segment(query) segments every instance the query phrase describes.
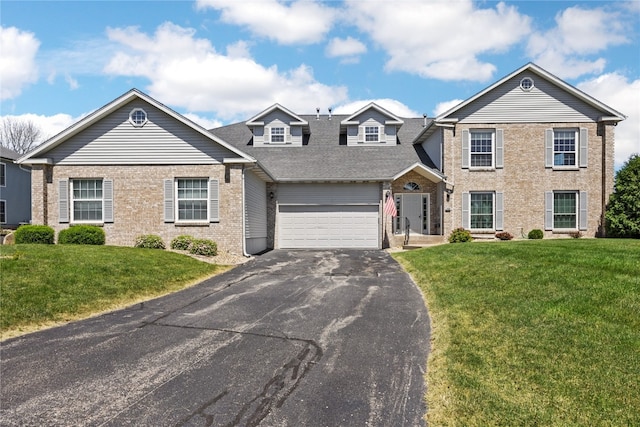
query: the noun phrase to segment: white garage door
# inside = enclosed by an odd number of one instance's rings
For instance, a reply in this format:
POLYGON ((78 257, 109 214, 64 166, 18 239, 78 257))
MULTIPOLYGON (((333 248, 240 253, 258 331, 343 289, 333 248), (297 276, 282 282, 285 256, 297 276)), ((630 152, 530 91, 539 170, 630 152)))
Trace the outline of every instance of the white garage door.
POLYGON ((302 184, 289 184, 279 186, 278 193, 279 210, 278 215, 279 248, 379 248, 379 196, 380 192, 378 184, 338 184, 324 185, 302 184))

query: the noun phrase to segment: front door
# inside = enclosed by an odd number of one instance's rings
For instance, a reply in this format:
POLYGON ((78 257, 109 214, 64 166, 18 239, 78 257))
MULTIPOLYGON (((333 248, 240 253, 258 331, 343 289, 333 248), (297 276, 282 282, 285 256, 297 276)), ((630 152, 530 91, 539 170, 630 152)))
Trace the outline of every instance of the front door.
POLYGON ((408 224, 411 233, 424 234, 429 234, 429 194, 413 193, 415 194, 397 194, 399 209, 398 215, 399 219, 398 223, 399 229, 396 230, 397 233, 404 233, 408 224))

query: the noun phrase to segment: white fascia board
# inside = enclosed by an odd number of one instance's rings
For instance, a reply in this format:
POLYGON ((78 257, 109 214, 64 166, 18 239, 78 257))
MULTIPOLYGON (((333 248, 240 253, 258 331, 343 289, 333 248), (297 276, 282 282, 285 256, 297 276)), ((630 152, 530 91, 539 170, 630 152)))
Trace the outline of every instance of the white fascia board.
POLYGON ((399 124, 401 125, 405 122, 387 110, 379 106, 373 102, 371 102, 359 110, 355 113, 346 118, 345 120, 341 121, 341 125, 357 124, 360 122, 355 120, 354 119, 366 111, 370 109, 374 109, 392 120, 388 120, 389 124, 399 124))
POLYGON ((436 172, 429 168, 419 163, 415 163, 415 164, 403 170, 394 176, 392 180, 396 180, 410 171, 414 171, 425 177, 431 181, 435 183, 442 182, 446 182, 445 177, 436 172))
POLYGON ((15 161, 16 164, 37 165, 42 165, 40 164, 49 165, 53 165, 53 160, 50 158, 29 158, 23 157, 15 161))
POLYGON ((277 103, 276 103, 256 115, 245 122, 246 126, 263 126, 265 121, 257 121, 262 117, 276 110, 276 109, 281 111, 293 118, 297 122, 292 124, 307 126, 308 122, 297 115, 291 111, 277 103))
POLYGON ((242 157, 244 158, 223 158, 223 164, 247 164, 256 163, 256 160, 251 158, 246 158, 242 157))

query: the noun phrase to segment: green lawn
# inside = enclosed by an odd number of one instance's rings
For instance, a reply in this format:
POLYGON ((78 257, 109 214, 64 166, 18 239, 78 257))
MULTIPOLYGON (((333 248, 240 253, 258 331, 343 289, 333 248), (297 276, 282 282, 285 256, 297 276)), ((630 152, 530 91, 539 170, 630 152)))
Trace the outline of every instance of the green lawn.
POLYGON ((395 254, 396 258, 412 275, 422 290, 432 318, 432 349, 427 368, 428 422, 433 426, 640 426, 640 240, 563 239, 555 240, 454 244, 395 254))
POLYGON ((59 322, 78 318, 177 290, 227 268, 202 262, 181 254, 166 251, 125 247, 74 245, 13 245, 0 247, 0 330, 4 338, 59 322))

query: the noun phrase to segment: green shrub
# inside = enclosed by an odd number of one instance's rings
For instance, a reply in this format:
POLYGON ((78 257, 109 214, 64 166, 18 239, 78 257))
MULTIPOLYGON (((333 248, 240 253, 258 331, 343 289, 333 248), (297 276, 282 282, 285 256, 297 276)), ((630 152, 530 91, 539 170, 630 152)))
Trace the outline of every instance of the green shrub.
POLYGON ((453 230, 448 240, 451 243, 460 243, 469 242, 473 240, 471 233, 463 228, 458 228, 454 230, 453 230))
POLYGON ((139 235, 136 239, 134 247, 138 248, 157 249, 165 249, 165 245, 161 237, 156 235, 139 235))
POLYGON ((170 244, 171 249, 180 250, 188 250, 194 239, 192 236, 186 235, 180 235, 173 239, 170 244))
POLYGON ((43 225, 23 225, 18 228, 15 233, 15 244, 53 244, 55 232, 51 227, 43 225))
POLYGON ((543 239, 544 235, 543 231, 539 229, 532 229, 528 234, 528 239, 543 239))
POLYGON ((58 235, 58 244, 74 244, 97 245, 105 245, 105 232, 101 227, 89 225, 76 225, 60 231, 58 235))
POLYGON ((515 237, 510 233, 505 231, 501 232, 496 233, 496 238, 500 239, 501 240, 511 240, 515 237))
POLYGON ((217 245, 214 241, 207 239, 194 239, 188 249, 191 254, 207 256, 213 256, 217 255, 217 245))

